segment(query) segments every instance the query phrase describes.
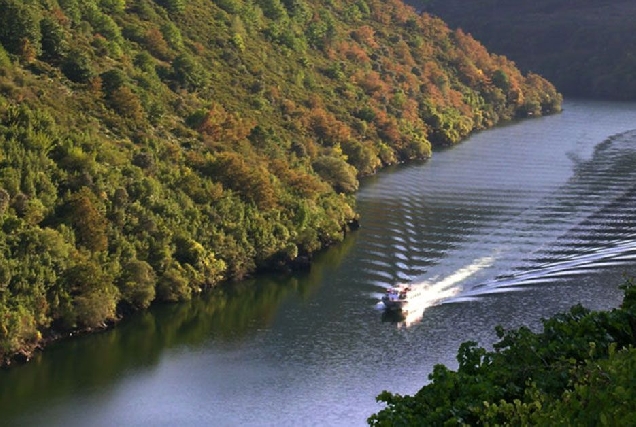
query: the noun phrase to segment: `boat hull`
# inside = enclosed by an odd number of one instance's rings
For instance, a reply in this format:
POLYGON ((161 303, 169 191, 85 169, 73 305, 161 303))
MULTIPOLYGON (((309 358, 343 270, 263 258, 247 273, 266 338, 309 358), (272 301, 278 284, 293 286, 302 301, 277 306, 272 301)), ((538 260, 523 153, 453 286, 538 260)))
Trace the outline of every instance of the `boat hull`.
POLYGON ((407 300, 392 300, 388 298, 383 298, 383 302, 384 304, 385 310, 390 311, 402 311, 406 308, 407 302, 407 300))
POLYGON ((411 285, 403 284, 391 287, 386 290, 386 294, 381 299, 384 305, 386 311, 401 312, 406 312, 410 303, 421 296, 421 289, 412 287, 411 285))

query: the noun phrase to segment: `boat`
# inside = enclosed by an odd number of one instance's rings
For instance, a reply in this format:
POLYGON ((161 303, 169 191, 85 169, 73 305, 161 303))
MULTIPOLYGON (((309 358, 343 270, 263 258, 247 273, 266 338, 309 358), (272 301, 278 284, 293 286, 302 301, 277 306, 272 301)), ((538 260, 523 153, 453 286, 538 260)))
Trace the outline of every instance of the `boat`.
POLYGON ((384 305, 385 310, 397 312, 406 311, 408 304, 421 294, 421 290, 408 284, 397 284, 397 285, 389 287, 382 298, 382 302, 384 305))

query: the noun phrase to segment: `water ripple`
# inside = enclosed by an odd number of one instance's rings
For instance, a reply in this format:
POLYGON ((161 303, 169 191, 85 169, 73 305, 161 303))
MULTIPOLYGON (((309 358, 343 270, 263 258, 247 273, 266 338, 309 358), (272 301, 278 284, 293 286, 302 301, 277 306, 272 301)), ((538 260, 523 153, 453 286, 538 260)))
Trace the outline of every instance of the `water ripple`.
POLYGON ((483 294, 506 291, 519 287, 549 283, 564 277, 574 277, 597 270, 632 263, 636 260, 636 169, 636 131, 626 130, 602 135, 613 130, 611 122, 606 129, 585 132, 586 139, 579 139, 581 134, 556 136, 556 141, 535 140, 529 126, 516 125, 482 137, 477 136, 459 146, 436 155, 432 163, 413 168, 405 168, 361 192, 359 198, 360 207, 384 206, 362 213, 366 233, 358 244, 362 251, 383 261, 373 261, 369 269, 389 284, 401 281, 449 290, 449 286, 457 291, 452 300, 471 299, 483 294), (596 143, 591 136, 596 133, 600 137, 596 143), (499 138, 495 141, 486 141, 491 137, 499 138))

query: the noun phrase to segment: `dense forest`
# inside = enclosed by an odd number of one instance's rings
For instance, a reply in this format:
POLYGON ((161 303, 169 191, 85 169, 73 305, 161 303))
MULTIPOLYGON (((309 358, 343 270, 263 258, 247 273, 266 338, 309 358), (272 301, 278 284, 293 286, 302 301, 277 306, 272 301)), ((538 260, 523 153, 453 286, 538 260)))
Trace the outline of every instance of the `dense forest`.
POLYGON ((378 426, 453 426, 468 425, 617 426, 635 425, 634 400, 636 393, 636 348, 636 285, 628 280, 623 286, 625 292, 622 306, 610 311, 594 312, 577 305, 567 312, 543 321, 543 332, 533 332, 525 327, 514 330, 497 329, 498 341, 491 352, 478 346, 475 342, 467 342, 461 345, 457 355, 458 369, 454 372, 442 365, 437 365, 429 377, 430 383, 411 396, 403 396, 384 391, 377 399, 387 404, 386 408, 371 416, 367 423, 378 426))
POLYGON ((534 73, 523 75, 507 58, 492 54, 462 30, 452 31, 440 19, 418 14, 398 0, 319 1, 295 0, 0 0, 0 283, 0 361, 7 364, 17 353, 27 358, 32 350, 70 332, 101 328, 156 301, 180 301, 224 281, 238 280, 263 269, 284 269, 306 264, 316 251, 342 240, 348 225, 357 220, 353 196, 360 177, 397 162, 429 158, 433 147, 456 143, 471 132, 509 119, 559 112, 562 97, 549 82, 534 73))
POLYGON ((405 0, 419 10, 424 10, 441 18, 453 28, 460 27, 480 41, 492 52, 505 55, 516 63, 521 70, 535 72, 549 79, 559 91, 569 96, 625 100, 636 100, 636 45, 631 35, 635 30, 636 2, 629 0, 537 0, 526 2, 518 0, 405 0))

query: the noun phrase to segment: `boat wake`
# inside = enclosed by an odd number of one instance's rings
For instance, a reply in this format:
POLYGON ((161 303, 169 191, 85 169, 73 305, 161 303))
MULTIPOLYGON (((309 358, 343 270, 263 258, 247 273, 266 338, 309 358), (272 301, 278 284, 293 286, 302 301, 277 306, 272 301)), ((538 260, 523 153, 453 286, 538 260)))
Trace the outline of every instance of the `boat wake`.
MULTIPOLYGON (((523 267, 518 267, 505 274, 500 274, 493 279, 482 280, 484 275, 476 274, 496 265, 499 260, 496 256, 483 257, 468 265, 460 268, 445 277, 438 275, 422 280, 413 280, 408 284, 416 291, 401 314, 384 315, 383 320, 394 322, 403 327, 409 327, 421 320, 426 309, 439 304, 472 301, 491 294, 524 290, 534 286, 554 282, 563 278, 580 276, 603 267, 617 266, 636 261, 636 234, 627 239, 593 251, 564 256, 558 261, 543 263, 539 261, 530 261, 523 267)), ((378 308, 385 309, 382 305, 378 303, 378 308)))
MULTIPOLYGON (((483 257, 471 264, 459 269, 452 274, 444 278, 437 276, 421 281, 414 281, 408 284, 410 291, 410 295, 402 309, 398 311, 392 311, 384 316, 384 320, 397 322, 399 326, 408 327, 421 320, 426 309, 444 302, 456 296, 462 292, 463 286, 467 279, 482 270, 491 266, 496 258, 492 257, 483 257)), ((388 311, 386 305, 380 301, 376 307, 386 312, 388 311)))
POLYGON ((575 254, 564 256, 562 260, 540 264, 524 268, 510 274, 501 275, 490 281, 478 284, 471 289, 463 292, 460 298, 472 298, 482 295, 517 290, 530 286, 553 282, 557 279, 568 277, 574 277, 586 274, 601 267, 608 267, 621 265, 636 260, 636 234, 631 239, 615 243, 611 246, 597 249, 591 252, 575 254))

